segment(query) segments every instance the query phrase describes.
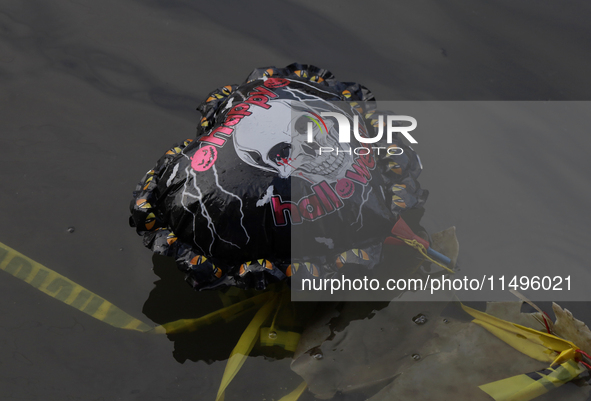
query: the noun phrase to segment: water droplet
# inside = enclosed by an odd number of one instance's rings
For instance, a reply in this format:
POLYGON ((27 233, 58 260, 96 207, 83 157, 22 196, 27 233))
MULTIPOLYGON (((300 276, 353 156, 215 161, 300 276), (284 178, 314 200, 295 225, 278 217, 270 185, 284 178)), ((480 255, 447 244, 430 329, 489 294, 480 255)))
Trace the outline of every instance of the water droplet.
POLYGON ((75 227, 71 226, 72 227, 68 227, 67 230, 68 233, 72 233, 75 232, 75 227))
POLYGON ((269 331, 268 337, 271 339, 276 339, 277 337, 277 333, 273 331, 271 331, 270 333, 269 331))
POLYGON ((313 357, 314 359, 319 360, 323 359, 323 354, 319 352, 313 355, 313 357))
POLYGON ((421 325, 426 323, 428 319, 427 318, 424 314, 419 314, 415 316, 412 319, 413 322, 418 325, 421 325))
POLYGON ((411 356, 413 360, 417 361, 420 360, 421 356, 418 354, 412 354, 412 356, 411 356))

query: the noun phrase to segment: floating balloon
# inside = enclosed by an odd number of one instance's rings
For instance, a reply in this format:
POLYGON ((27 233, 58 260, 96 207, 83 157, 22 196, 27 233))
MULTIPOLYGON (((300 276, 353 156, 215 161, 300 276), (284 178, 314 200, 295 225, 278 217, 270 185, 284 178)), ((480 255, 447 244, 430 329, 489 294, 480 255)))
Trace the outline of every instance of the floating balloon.
POLYGON ((196 138, 174 145, 141 180, 133 194, 131 223, 144 238, 144 244, 156 253, 175 257, 179 268, 187 273, 189 283, 198 289, 238 286, 244 288, 265 288, 268 283, 288 279, 293 273, 322 278, 337 273, 348 254, 347 262, 371 267, 379 261, 381 245, 402 211, 422 206, 427 196, 416 180, 422 168, 417 156, 395 133, 392 144, 363 144, 353 138, 350 143, 339 143, 338 121, 322 114, 337 111, 353 124, 352 128, 362 136, 374 137, 378 119, 372 119, 376 103, 370 91, 359 84, 338 82, 329 71, 308 65, 293 64, 285 68, 262 68, 254 70, 243 84, 225 86, 212 92, 198 108, 202 115, 196 138), (378 154, 371 146, 396 146, 403 151, 378 154))

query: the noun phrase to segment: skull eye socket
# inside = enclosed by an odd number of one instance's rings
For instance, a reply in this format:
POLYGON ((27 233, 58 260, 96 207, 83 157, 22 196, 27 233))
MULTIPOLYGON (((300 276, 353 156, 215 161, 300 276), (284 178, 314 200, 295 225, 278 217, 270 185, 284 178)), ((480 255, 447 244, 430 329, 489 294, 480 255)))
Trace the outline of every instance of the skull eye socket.
POLYGON ((268 159, 279 165, 285 164, 286 160, 290 159, 291 153, 292 148, 290 143, 284 142, 280 142, 271 148, 268 153, 268 159))
POLYGON ((291 136, 298 135, 308 135, 308 126, 311 124, 314 137, 323 132, 323 130, 319 128, 319 123, 317 118, 307 115, 303 115, 298 117, 293 126, 295 133, 291 136))
POLYGON ((303 115, 304 116, 301 116, 295 121, 294 126, 295 133, 298 134, 302 135, 306 135, 307 133, 308 122, 313 122, 307 116, 303 115))

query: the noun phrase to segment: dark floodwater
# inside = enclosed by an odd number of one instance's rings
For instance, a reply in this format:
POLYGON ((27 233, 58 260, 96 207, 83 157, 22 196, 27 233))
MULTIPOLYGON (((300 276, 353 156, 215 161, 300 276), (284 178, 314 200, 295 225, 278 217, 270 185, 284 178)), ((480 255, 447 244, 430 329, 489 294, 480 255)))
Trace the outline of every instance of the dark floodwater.
MULTIPOLYGON (((178 318, 174 302, 164 295, 161 310, 148 298, 158 277, 151 270, 155 262, 127 222, 129 198, 136 183, 172 143, 192 137, 199 117, 194 107, 216 86, 241 82, 253 68, 270 65, 283 66, 295 61, 314 64, 331 70, 340 80, 364 83, 382 100, 591 100, 591 39, 588 26, 591 8, 588 2, 531 1, 513 2, 457 1, 347 2, 325 1, 261 2, 117 1, 57 0, 52 2, 4 0, 0 5, 0 226, 0 241, 96 292, 133 315, 148 320, 141 311, 178 318)), ((494 140, 476 133, 464 143, 461 158, 452 158, 443 150, 448 141, 425 142, 416 147, 426 167, 420 183, 431 192, 423 222, 432 232, 454 224, 457 228, 464 268, 481 263, 496 267, 482 254, 509 254, 502 262, 516 266, 545 262, 533 254, 542 246, 553 251, 552 264, 577 264, 582 280, 589 282, 587 243, 591 140, 581 132, 561 132, 550 138, 500 131, 494 140), (491 169, 491 162, 510 183, 509 190, 462 173, 491 169), (491 234, 503 226, 515 237, 510 244, 491 234), (531 164, 539 165, 539 174, 532 174, 531 164), (530 239, 544 237, 542 245, 530 239), (503 155, 490 152, 503 148, 503 155)), ((214 400, 226 362, 190 361, 197 350, 178 348, 163 336, 151 336, 114 329, 54 300, 2 272, 0 283, 0 400, 214 400)), ((227 399, 278 399, 302 380, 289 370, 289 359, 272 362, 260 357, 250 359, 228 390, 227 399)), ((159 284, 186 301, 183 313, 208 311, 212 295, 193 294, 178 272, 164 269, 156 259, 156 273, 167 271, 159 284)), ((235 326, 225 330, 212 330, 197 337, 205 347, 216 351, 200 357, 214 360, 232 347, 227 345, 236 339, 235 326)), ((581 319, 591 322, 590 303, 568 304, 581 319)))

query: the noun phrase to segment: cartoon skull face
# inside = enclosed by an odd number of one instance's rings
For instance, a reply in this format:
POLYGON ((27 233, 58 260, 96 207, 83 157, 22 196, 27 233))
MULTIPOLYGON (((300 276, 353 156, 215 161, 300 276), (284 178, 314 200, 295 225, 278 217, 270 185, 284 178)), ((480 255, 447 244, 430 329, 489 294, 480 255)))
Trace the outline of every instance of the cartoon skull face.
POLYGON ((347 169, 351 167, 353 160, 349 145, 339 143, 336 123, 328 119, 323 119, 324 124, 312 123, 320 113, 302 102, 279 100, 272 100, 267 103, 271 108, 250 107, 252 114, 238 123, 233 134, 235 150, 241 159, 250 165, 264 170, 276 172, 281 178, 298 176, 312 183, 318 183, 323 180, 332 183, 343 177, 347 169), (307 143, 308 122, 312 124, 314 142, 307 143), (326 148, 332 148, 333 152, 328 152, 326 148))

